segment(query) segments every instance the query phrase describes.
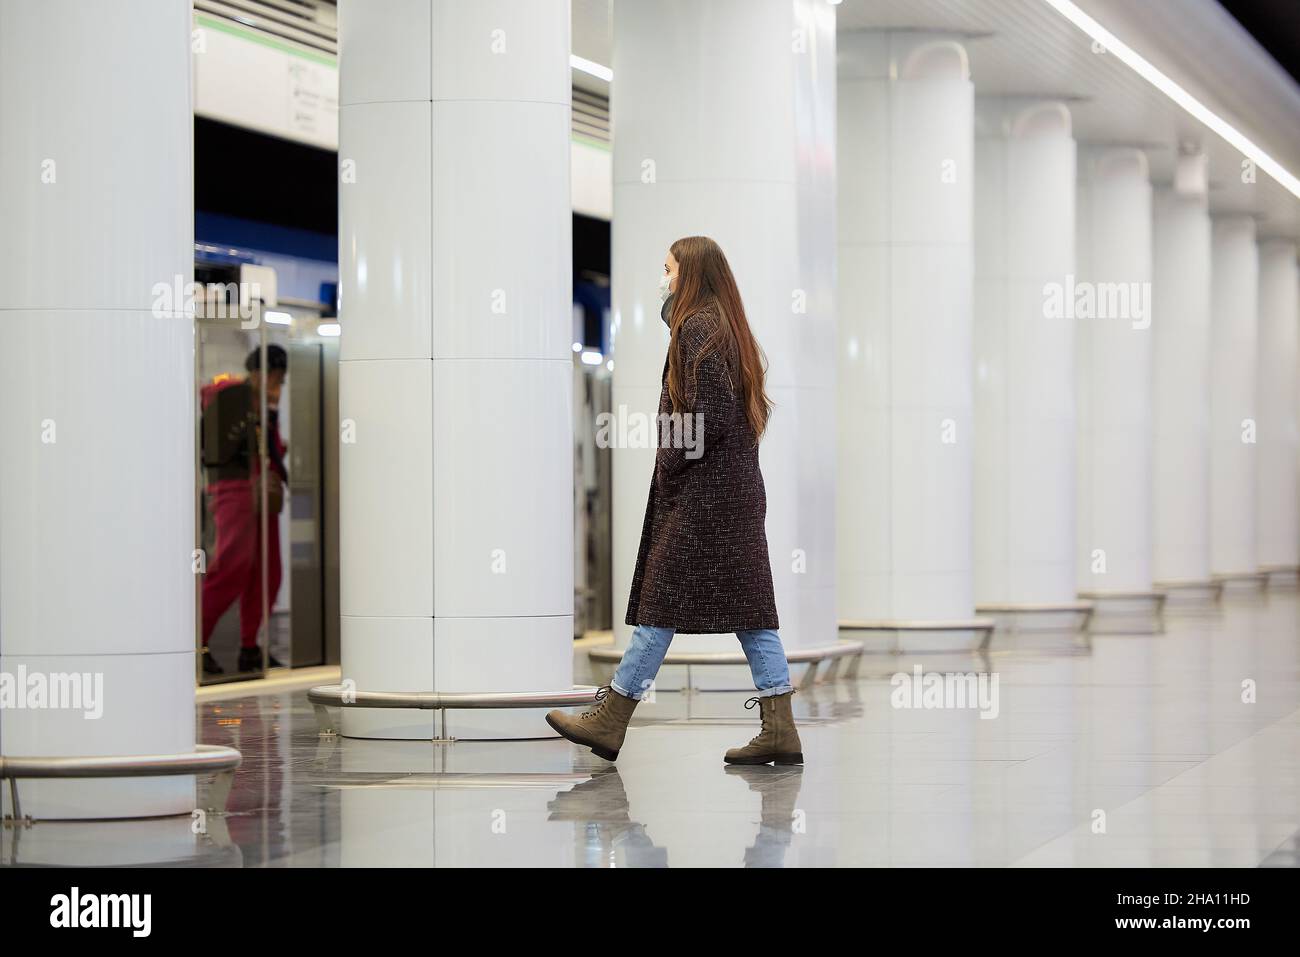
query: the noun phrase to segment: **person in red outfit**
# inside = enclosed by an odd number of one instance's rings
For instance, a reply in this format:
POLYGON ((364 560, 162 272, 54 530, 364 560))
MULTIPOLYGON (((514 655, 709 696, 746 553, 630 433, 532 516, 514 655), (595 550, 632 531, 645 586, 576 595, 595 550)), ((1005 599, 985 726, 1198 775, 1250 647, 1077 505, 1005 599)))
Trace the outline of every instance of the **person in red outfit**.
MULTIPOLYGON (((267 477, 267 605, 274 604, 282 579, 278 517, 288 477, 284 461, 285 446, 278 431, 278 401, 287 371, 287 352, 278 345, 267 346, 267 375, 260 371, 260 350, 254 350, 244 362, 248 375, 243 379, 221 377, 201 390, 203 463, 206 469, 209 510, 218 532, 215 549, 202 584, 203 673, 220 674, 224 672, 207 647, 218 621, 236 599, 240 602, 240 648, 238 671, 260 670, 263 661, 257 638, 262 619, 260 519, 262 500, 260 459, 258 454, 261 390, 265 388, 267 407, 267 455, 270 466, 267 477)), ((282 666, 272 657, 267 660, 270 667, 282 666)))

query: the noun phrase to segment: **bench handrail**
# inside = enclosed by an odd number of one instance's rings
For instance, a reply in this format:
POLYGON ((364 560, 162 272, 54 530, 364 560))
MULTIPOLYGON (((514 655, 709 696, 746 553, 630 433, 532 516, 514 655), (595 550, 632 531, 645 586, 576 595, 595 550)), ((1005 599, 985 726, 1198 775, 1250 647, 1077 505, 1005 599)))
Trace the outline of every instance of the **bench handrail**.
MULTIPOLYGON (((786 649, 786 659, 791 664, 813 663, 835 658, 856 656, 862 654, 862 645, 857 642, 840 642, 836 644, 812 648, 786 649)), ((710 652, 698 652, 686 651, 674 652, 670 649, 662 663, 666 665, 743 665, 748 663, 743 651, 710 652)), ((594 661, 607 662, 620 660, 626 649, 609 646, 602 646, 588 650, 589 658, 594 661)))
POLYGON ((310 688, 307 699, 314 705, 341 707, 434 710, 459 709, 501 709, 539 707, 564 707, 588 704, 596 700, 597 686, 576 686, 570 690, 558 692, 497 692, 493 693, 465 692, 442 693, 436 692, 378 692, 345 689, 343 685, 326 685, 310 688))
POLYGON ((216 773, 236 770, 242 764, 242 754, 237 750, 226 746, 197 744, 193 753, 110 756, 36 756, 0 757, 0 779, 110 778, 138 776, 171 776, 216 773))

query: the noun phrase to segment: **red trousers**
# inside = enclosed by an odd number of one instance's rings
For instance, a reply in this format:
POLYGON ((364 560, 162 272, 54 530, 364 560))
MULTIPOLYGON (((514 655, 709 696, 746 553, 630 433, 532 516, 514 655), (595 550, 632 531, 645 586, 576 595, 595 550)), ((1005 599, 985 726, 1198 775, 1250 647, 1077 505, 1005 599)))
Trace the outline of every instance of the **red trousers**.
MULTIPOLYGON (((208 487, 209 509, 216 527, 217 536, 214 554, 210 558, 202 586, 203 643, 206 647, 216 624, 234 601, 240 601, 240 631, 241 647, 257 648, 257 635, 262 615, 260 523, 253 499, 253 480, 224 480, 208 487)), ((269 515, 268 520, 267 553, 267 572, 268 604, 273 606, 280 587, 282 575, 278 515, 269 515)))

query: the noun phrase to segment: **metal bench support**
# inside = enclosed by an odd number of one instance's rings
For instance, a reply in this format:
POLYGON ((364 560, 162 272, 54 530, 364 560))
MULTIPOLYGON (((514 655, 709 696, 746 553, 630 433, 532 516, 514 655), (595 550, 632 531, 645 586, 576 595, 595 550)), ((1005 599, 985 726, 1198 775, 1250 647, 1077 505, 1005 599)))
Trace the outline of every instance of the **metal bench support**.
POLYGON ((234 773, 243 761, 239 750, 225 746, 197 744, 193 753, 115 756, 0 757, 0 779, 8 779, 13 815, 4 819, 6 824, 25 821, 21 808, 17 784, 18 779, 76 779, 175 776, 214 774, 214 780, 209 792, 209 810, 224 812, 233 783, 234 773))

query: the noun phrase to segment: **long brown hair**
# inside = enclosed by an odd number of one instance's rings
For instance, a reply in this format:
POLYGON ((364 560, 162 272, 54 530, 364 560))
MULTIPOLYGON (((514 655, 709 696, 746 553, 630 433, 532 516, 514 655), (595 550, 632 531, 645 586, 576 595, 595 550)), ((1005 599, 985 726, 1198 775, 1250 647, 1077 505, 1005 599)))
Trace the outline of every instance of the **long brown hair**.
POLYGON ((683 412, 684 376, 695 377, 699 362, 708 355, 719 354, 734 382, 739 379, 738 395, 742 400, 756 442, 763 436, 772 405, 765 391, 766 361, 750 328, 735 279, 724 254, 716 242, 702 235, 678 238, 669 249, 679 265, 669 321, 670 333, 668 383, 673 410, 683 412), (720 319, 715 330, 689 369, 682 369, 678 333, 688 317, 702 310, 714 311, 720 319))

